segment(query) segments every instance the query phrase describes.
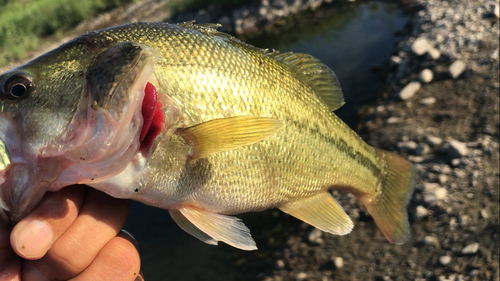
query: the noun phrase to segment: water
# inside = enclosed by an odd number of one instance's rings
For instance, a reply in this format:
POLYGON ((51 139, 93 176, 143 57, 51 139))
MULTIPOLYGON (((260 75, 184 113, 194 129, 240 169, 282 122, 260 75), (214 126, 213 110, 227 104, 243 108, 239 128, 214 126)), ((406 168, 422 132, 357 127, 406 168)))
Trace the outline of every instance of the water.
MULTIPOLYGON (((248 42, 257 46, 279 50, 283 52, 290 51, 311 54, 335 71, 342 87, 347 104, 335 112, 352 127, 356 124, 355 109, 373 98, 375 93, 382 85, 383 81, 371 68, 375 65, 382 65, 390 56, 398 39, 393 33, 402 30, 408 19, 394 3, 379 2, 345 4, 340 7, 322 9, 313 15, 303 15, 316 18, 305 21, 301 19, 290 25, 288 30, 278 35, 265 35, 248 42)), ((142 268, 147 280, 256 280, 259 273, 274 267, 268 260, 290 234, 299 232, 297 220, 284 216, 276 210, 250 214, 239 215, 250 229, 260 250, 251 252, 240 251, 223 244, 216 247, 204 244, 180 229, 172 220, 168 212, 133 202, 130 215, 124 227, 132 232, 139 241, 142 263, 142 268)))

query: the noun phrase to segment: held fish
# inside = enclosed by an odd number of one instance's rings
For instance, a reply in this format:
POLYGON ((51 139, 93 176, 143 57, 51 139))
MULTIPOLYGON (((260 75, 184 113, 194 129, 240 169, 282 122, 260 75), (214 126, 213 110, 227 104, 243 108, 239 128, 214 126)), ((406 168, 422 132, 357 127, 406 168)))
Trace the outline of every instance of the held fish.
POLYGON ((277 208, 323 231, 339 235, 349 234, 353 227, 352 221, 328 191, 334 189, 350 192, 362 201, 384 235, 390 242, 401 243, 408 239, 409 229, 406 207, 414 187, 415 170, 409 162, 393 154, 369 146, 332 112, 344 104, 339 82, 332 71, 311 55, 272 52, 254 47, 216 30, 217 25, 136 23, 91 32, 0 76, 0 149, 1 217, 13 224, 26 216, 39 202, 46 191, 55 191, 72 184, 85 184, 119 198, 128 198, 167 210, 181 228, 206 243, 215 244, 220 241, 244 250, 253 250, 257 248, 246 226, 232 215, 277 208))

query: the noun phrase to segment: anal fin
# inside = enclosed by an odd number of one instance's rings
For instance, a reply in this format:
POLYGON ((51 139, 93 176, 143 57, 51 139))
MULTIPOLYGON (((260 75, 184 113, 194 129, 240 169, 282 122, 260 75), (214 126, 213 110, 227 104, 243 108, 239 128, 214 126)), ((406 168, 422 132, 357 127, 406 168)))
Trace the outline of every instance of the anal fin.
POLYGON ((345 235, 351 232, 353 228, 353 224, 350 218, 343 209, 329 193, 325 192, 304 200, 288 203, 280 207, 281 210, 317 228, 317 229, 337 235, 345 235))
POLYGON ((216 245, 218 241, 221 241, 239 249, 246 250, 256 250, 257 248, 255 242, 251 236, 249 230, 240 219, 236 217, 212 213, 207 211, 190 207, 183 207, 178 210, 171 210, 169 211, 174 220, 182 229, 204 242, 209 244, 216 245))

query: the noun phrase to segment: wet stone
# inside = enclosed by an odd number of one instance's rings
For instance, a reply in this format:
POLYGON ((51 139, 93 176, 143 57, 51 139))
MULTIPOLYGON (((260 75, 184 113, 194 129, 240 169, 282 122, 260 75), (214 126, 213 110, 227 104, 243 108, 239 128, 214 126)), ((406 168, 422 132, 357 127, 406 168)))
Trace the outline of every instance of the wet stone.
POLYGON ((469 255, 476 254, 478 251, 480 246, 479 243, 475 242, 475 243, 470 244, 465 247, 462 249, 461 253, 465 255, 469 255))

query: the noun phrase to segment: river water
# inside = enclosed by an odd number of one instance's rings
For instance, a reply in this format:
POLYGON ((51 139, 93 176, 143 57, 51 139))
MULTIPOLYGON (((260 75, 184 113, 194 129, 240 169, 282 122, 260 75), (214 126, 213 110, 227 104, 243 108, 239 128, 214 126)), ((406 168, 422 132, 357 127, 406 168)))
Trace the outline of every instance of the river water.
MULTIPOLYGON (((381 65, 388 60, 398 39, 394 34, 402 30, 408 19, 394 2, 375 2, 349 3, 345 4, 338 4, 325 8, 321 8, 313 14, 306 14, 296 18, 279 33, 265 34, 248 42, 258 47, 274 49, 286 52, 308 53, 319 59, 335 72, 342 86, 346 104, 335 113, 352 127, 356 125, 356 109, 374 97, 376 92, 383 86, 383 80, 373 68, 381 65)), ((295 232, 300 225, 295 219, 283 216, 279 211, 274 210, 258 213, 239 215, 250 229, 259 247, 258 251, 246 252, 224 245, 214 246, 206 245, 183 231, 172 220, 168 212, 133 202, 130 215, 124 227, 137 238, 140 248, 143 271, 147 280, 259 280, 258 274, 273 266, 269 264, 273 252, 279 250, 287 235, 295 232)))

